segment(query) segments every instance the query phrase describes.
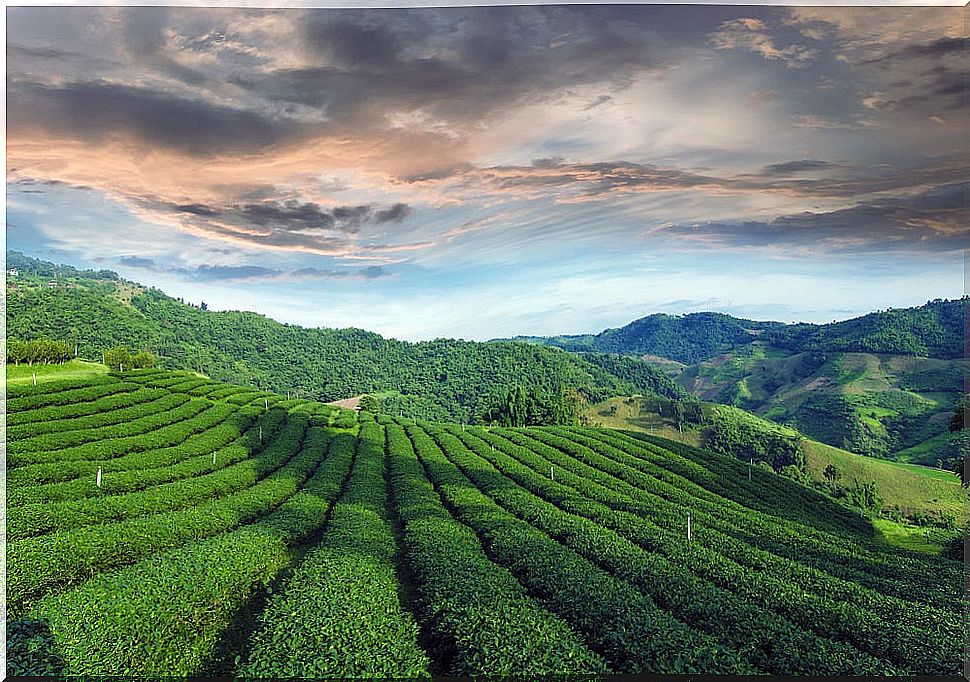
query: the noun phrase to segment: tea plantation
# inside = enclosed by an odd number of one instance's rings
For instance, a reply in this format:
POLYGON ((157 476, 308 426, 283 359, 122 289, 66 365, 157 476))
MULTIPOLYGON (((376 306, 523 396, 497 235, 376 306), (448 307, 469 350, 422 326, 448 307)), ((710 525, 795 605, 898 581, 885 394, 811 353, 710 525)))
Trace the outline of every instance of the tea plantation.
POLYGON ((216 382, 186 373, 144 370, 7 386, 7 525, 8 673, 12 675, 330 677, 577 673, 760 674, 792 676, 958 674, 964 643, 961 563, 876 544, 869 522, 802 486, 759 468, 659 438, 634 438, 618 431, 576 427, 484 428, 377 416, 216 382))

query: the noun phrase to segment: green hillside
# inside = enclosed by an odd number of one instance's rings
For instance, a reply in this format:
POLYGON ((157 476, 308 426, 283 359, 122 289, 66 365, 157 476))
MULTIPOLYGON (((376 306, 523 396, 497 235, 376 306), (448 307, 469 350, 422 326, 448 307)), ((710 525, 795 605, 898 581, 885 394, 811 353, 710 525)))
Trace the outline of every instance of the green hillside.
POLYGON ((31 259, 19 254, 8 254, 8 265, 19 267, 18 277, 8 277, 7 332, 12 339, 52 338, 76 344, 81 358, 99 359, 103 350, 117 345, 154 352, 164 368, 198 371, 215 378, 326 401, 379 392, 388 411, 439 419, 471 422, 479 418, 506 389, 518 385, 530 392, 552 396, 577 393, 584 400, 598 401, 610 395, 658 390, 674 394, 681 390, 660 372, 641 362, 622 379, 606 371, 602 362, 593 363, 557 349, 519 343, 486 344, 444 339, 419 343, 402 342, 357 329, 311 329, 280 323, 251 312, 214 312, 183 303, 160 292, 118 279, 114 273, 83 271, 31 259))
POLYGON ((766 330, 783 326, 779 323, 744 320, 718 313, 705 312, 676 316, 665 314, 655 314, 634 321, 624 327, 605 330, 595 335, 540 337, 516 337, 516 339, 557 347, 576 352, 591 351, 632 355, 654 355, 689 364, 707 359, 721 352, 750 342, 766 330))
POLYGON ((8 387, 7 664, 9 674, 45 676, 426 677, 430 675, 711 674, 798 676, 957 674, 963 662, 962 564, 886 546, 863 517, 802 485, 722 455, 590 427, 481 428, 372 415, 213 381, 184 372, 139 370, 8 387))
MULTIPOLYGON (((958 478, 950 471, 865 457, 806 438, 798 432, 737 408, 709 403, 702 403, 703 423, 686 422, 679 427, 669 414, 660 414, 657 398, 612 398, 589 407, 586 413, 589 423, 620 430, 654 435, 696 447, 715 447, 744 461, 767 461, 777 470, 786 464, 797 464, 801 472, 788 472, 799 479, 806 476, 825 492, 838 492, 846 503, 845 493, 858 485, 873 484, 879 499, 878 508, 867 511, 891 518, 897 513, 912 526, 917 521, 935 527, 950 525, 947 519, 960 528, 970 520, 970 496, 960 485, 958 478), (838 478, 834 485, 824 476, 828 465, 834 465, 838 478), (793 457, 790 447, 786 448, 786 440, 797 445, 798 454, 793 457)), ((937 541, 930 544, 937 551, 953 535, 937 533, 937 541)), ((920 527, 920 532, 925 534, 926 528, 920 527)))
POLYGON ((919 307, 879 311, 857 318, 820 325, 803 323, 786 325, 778 322, 758 322, 710 312, 681 315, 655 314, 636 320, 622 327, 607 329, 597 334, 538 337, 516 337, 517 340, 558 347, 575 352, 595 351, 633 355, 653 355, 687 364, 693 364, 709 360, 722 353, 759 340, 770 346, 794 353, 809 351, 879 353, 950 359, 964 356, 963 334, 965 311, 969 298, 957 300, 937 299, 919 307))
POLYGON ((816 440, 861 454, 930 465, 951 460, 959 454, 948 443, 948 422, 963 390, 963 378, 970 369, 970 361, 963 359, 941 359, 866 353, 825 353, 810 351, 792 354, 757 343, 685 369, 676 379, 680 385, 703 399, 738 406, 778 422, 791 425, 816 440))

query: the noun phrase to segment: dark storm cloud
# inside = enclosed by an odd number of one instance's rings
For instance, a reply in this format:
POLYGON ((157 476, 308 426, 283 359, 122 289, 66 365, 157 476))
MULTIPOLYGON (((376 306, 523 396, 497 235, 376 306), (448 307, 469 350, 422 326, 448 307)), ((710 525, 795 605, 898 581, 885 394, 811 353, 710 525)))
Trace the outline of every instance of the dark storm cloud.
POLYGON ((366 224, 379 224, 402 221, 411 213, 411 207, 403 203, 394 204, 387 208, 379 209, 372 205, 338 206, 326 209, 313 202, 301 202, 297 200, 269 201, 220 207, 197 204, 179 205, 171 207, 175 212, 205 218, 216 218, 236 224, 287 232, 305 232, 335 230, 348 234, 357 234, 366 224))
POLYGON ((723 177, 624 161, 611 161, 588 163, 568 163, 559 158, 535 159, 531 166, 497 166, 458 172, 450 179, 457 187, 517 195, 531 196, 559 190, 557 197, 590 200, 605 199, 615 192, 642 192, 702 189, 721 192, 769 192, 808 197, 855 197, 877 192, 910 190, 932 184, 951 183, 966 176, 968 161, 965 157, 955 156, 936 160, 921 166, 884 169, 880 175, 867 170, 847 169, 839 164, 817 160, 798 160, 766 166, 761 172, 723 177), (826 172, 818 177, 790 177, 809 170, 826 172))
POLYGON ((766 165, 762 172, 767 175, 788 175, 803 172, 815 171, 828 169, 836 165, 825 161, 805 159, 807 160, 798 160, 766 165))
POLYGON ((377 211, 374 217, 374 222, 380 224, 390 222, 398 223, 402 221, 410 215, 412 209, 408 204, 402 203, 397 203, 386 209, 377 211))
POLYGON ((125 256, 118 259, 118 263, 125 266, 141 269, 152 269, 156 266, 154 260, 137 256, 125 256))
POLYGON ((27 136, 30 130, 38 128, 54 131, 90 142, 97 142, 112 134, 121 132, 154 146, 170 147, 191 155, 254 151, 279 143, 298 129, 294 123, 276 118, 265 117, 254 112, 217 105, 207 101, 185 98, 145 88, 100 81, 70 82, 55 86, 27 81, 8 82, 8 134, 27 136))
POLYGON ((918 57, 935 59, 950 56, 962 56, 965 49, 965 39, 958 37, 945 37, 928 43, 920 43, 908 45, 899 50, 895 50, 875 58, 868 59, 864 63, 870 64, 886 62, 899 59, 905 59, 918 57))
POLYGON ((808 212, 782 216, 770 221, 709 222, 691 225, 683 224, 659 230, 657 234, 670 234, 699 242, 722 247, 738 247, 815 248, 820 251, 828 249, 850 253, 870 254, 875 251, 928 252, 939 253, 960 251, 970 247, 970 213, 965 205, 965 196, 970 187, 967 182, 937 188, 911 197, 879 199, 861 203, 845 209, 822 213, 808 212))
POLYGON ((195 268, 182 268, 177 270, 178 274, 197 281, 212 282, 221 281, 226 282, 248 280, 374 280, 390 275, 386 269, 379 266, 369 266, 361 268, 327 269, 308 267, 293 269, 278 269, 252 265, 228 266, 203 264, 195 268))
POLYGON ((269 99, 324 108, 332 123, 381 123, 387 108, 409 109, 424 108, 445 119, 458 122, 474 120, 516 102, 537 101, 556 95, 559 89, 606 80, 623 89, 637 71, 661 66, 650 28, 622 18, 607 22, 589 22, 590 10, 570 7, 491 7, 367 12, 311 13, 301 35, 310 55, 318 55, 318 63, 295 69, 281 69, 258 75, 238 76, 233 82, 269 99))

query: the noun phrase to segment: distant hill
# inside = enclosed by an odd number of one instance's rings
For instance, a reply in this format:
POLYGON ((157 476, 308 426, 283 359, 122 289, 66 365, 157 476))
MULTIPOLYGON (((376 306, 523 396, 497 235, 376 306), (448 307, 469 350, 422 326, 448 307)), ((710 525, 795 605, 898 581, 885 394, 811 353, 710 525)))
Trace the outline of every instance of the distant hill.
POLYGON ((936 299, 918 307, 881 311, 844 321, 819 325, 803 323, 788 325, 777 322, 758 322, 710 312, 696 313, 679 316, 656 314, 641 318, 619 328, 607 329, 597 334, 538 337, 515 336, 517 340, 557 347, 576 352, 602 352, 632 355, 653 355, 687 364, 698 363, 757 340, 794 352, 811 351, 885 353, 949 359, 964 356, 964 310, 970 298, 957 300, 936 299))
POLYGON ((947 359, 962 357, 964 353, 964 321, 969 299, 965 297, 959 300, 936 299, 918 307, 888 310, 871 313, 858 318, 821 325, 801 324, 773 328, 764 335, 764 340, 775 346, 798 352, 807 351, 885 353, 947 359))
POLYGON ((558 349, 513 342, 490 344, 442 339, 418 343, 403 342, 358 329, 305 328, 278 322, 253 312, 213 312, 176 300, 159 291, 123 280, 111 271, 82 271, 9 252, 7 268, 17 268, 18 276, 8 278, 7 332, 12 339, 47 337, 78 344, 80 358, 99 359, 102 350, 118 345, 155 352, 164 368, 197 370, 219 380, 248 384, 283 393, 290 391, 308 398, 331 401, 368 393, 378 394, 387 410, 433 419, 470 421, 485 410, 493 396, 516 384, 530 391, 554 394, 573 391, 594 402, 613 394, 658 392, 672 397, 684 392, 660 371, 637 360, 623 359, 623 378, 613 375, 603 361, 590 361, 558 349))
POLYGON ((779 322, 758 322, 736 318, 720 313, 703 312, 679 316, 655 314, 636 320, 623 327, 605 330, 595 335, 540 337, 514 337, 519 340, 553 346, 576 352, 591 351, 632 355, 655 355, 687 364, 693 364, 740 345, 751 342, 766 330, 783 327, 779 322))

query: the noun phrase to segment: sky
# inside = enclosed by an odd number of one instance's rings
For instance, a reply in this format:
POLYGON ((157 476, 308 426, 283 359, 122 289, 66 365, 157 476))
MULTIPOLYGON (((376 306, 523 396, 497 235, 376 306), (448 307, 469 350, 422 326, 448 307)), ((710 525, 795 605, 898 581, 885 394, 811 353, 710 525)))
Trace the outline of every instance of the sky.
POLYGON ((390 9, 283 9, 188 7, 7 7, 7 248, 74 266, 104 268, 211 309, 247 309, 303 326, 357 327, 408 340, 597 332, 655 312, 680 314, 710 309, 752 319, 822 322, 964 294, 964 251, 969 245, 967 112, 963 102, 965 7, 843 7, 543 5, 390 9))

